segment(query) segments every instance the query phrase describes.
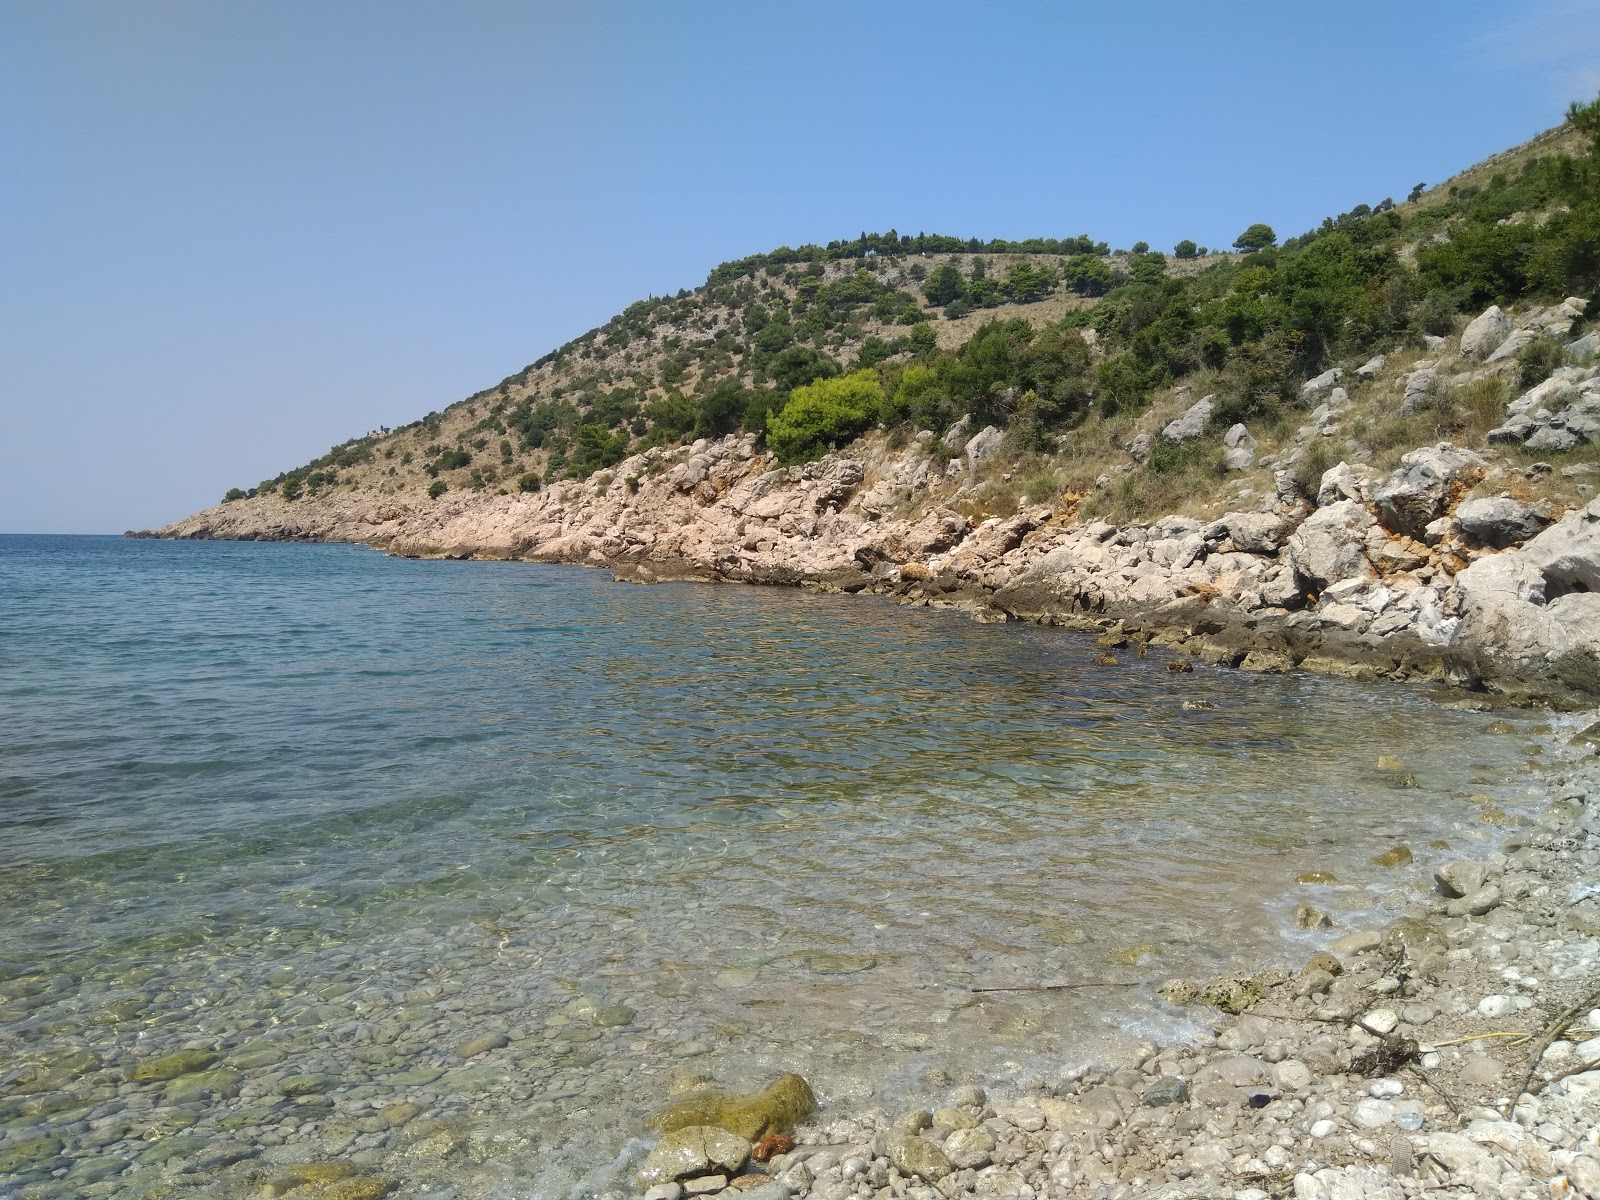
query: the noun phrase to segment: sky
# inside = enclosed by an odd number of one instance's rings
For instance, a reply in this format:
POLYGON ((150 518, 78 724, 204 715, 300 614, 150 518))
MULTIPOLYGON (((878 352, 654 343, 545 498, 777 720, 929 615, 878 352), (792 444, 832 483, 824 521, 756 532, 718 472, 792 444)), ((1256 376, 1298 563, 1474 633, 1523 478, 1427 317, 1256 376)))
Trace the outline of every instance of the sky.
POLYGON ((0 0, 0 532, 112 533, 167 523, 381 425, 400 425, 490 385, 641 298, 698 286, 716 263, 758 251, 888 229, 1011 238, 1087 234, 1115 245, 1226 244, 1256 220, 1290 237, 1341 211, 1437 181, 1559 122, 1568 102, 1600 91, 1600 0, 1166 3, 717 2, 293 0, 0 0))

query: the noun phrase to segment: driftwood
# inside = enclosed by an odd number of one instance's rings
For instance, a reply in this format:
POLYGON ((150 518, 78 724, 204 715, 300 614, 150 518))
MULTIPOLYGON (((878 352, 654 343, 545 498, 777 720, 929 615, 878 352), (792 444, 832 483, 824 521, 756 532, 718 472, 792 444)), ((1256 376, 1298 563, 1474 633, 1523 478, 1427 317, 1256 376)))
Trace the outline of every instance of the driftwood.
POLYGON ((1600 987, 1584 996, 1561 1013, 1549 1024, 1539 1039, 1531 1062, 1522 1083, 1507 1103, 1505 1114, 1509 1118, 1522 1094, 1537 1094, 1537 1090, 1530 1091, 1530 1087, 1545 1052, 1561 1033, 1567 1030, 1571 1020, 1584 1010, 1600 1003, 1600 987))

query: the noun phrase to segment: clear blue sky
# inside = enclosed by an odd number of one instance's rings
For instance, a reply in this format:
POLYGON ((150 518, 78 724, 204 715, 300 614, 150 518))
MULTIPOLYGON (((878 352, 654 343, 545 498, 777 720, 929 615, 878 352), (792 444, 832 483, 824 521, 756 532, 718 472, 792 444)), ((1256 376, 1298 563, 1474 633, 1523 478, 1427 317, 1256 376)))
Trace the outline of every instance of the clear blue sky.
POLYGON ((113 532, 170 521, 381 424, 400 424, 490 384, 645 295, 696 286, 714 263, 756 251, 882 229, 1009 237, 1087 233, 1115 244, 1225 243, 1257 219, 1289 236, 1336 212, 1443 177, 1558 122, 1567 102, 1600 86, 1600 0, 1294 3, 678 3, 272 0, 0 0, 0 531, 113 532))

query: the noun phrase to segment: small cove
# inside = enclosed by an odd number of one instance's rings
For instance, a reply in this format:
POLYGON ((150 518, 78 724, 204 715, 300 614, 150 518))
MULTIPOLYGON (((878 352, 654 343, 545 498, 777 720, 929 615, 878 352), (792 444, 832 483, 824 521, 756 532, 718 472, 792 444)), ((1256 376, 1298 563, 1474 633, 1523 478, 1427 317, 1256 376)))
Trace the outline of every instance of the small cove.
POLYGON ((1046 1077, 1130 1037, 1181 1032, 1185 1017, 1153 1000, 1152 982, 1302 956, 1326 936, 1294 929, 1296 903, 1319 905, 1345 930, 1378 920, 1401 876, 1371 861, 1401 843, 1421 862, 1482 851, 1522 809, 1524 765, 1546 718, 1459 711, 1411 689, 1209 670, 1174 675, 1159 652, 1104 667, 1090 638, 1057 630, 972 624, 963 614, 777 589, 624 585, 579 567, 402 561, 351 547, 0 537, 0 908, 0 1031, 7 1057, 44 1071, 1 1095, 7 1128, 58 1129, 66 1160, 126 1160, 139 1188, 212 1145, 260 1146, 276 1162, 346 1157, 402 1178, 402 1195, 563 1195, 601 1170, 680 1081, 704 1075, 729 1084, 800 1070, 828 1101, 891 1107, 921 1081, 1046 1077), (187 1047, 212 1050, 231 1077, 197 1100, 121 1080, 128 1066, 187 1047), (397 1102, 451 1133, 438 1139, 366 1127, 397 1102), (971 988, 1071 981, 1133 985, 1069 992, 972 993, 971 988), (464 1058, 459 1047, 488 1033, 506 1043, 464 1058), (289 1098, 284 1081, 303 1077, 318 1090, 289 1098), (1385 753, 1404 759, 1404 774, 1376 768, 1385 753), (1313 869, 1336 883, 1297 885, 1313 869))

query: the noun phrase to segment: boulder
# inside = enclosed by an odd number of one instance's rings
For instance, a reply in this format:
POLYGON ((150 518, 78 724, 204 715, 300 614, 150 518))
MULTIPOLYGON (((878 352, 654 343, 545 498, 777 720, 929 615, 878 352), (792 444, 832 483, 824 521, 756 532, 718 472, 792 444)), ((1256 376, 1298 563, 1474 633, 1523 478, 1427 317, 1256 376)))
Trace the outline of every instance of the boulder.
POLYGON ((1437 388, 1437 377, 1433 369, 1423 368, 1405 375, 1404 395, 1400 409, 1400 416, 1410 416, 1429 407, 1437 388))
POLYGON ((1173 444, 1180 444, 1198 439, 1204 434, 1211 418, 1214 407, 1214 396, 1207 395, 1191 406, 1179 417, 1166 425, 1161 432, 1161 437, 1166 441, 1173 444))
POLYGON ((1356 369, 1355 374, 1360 380, 1370 380, 1383 370, 1386 363, 1386 355, 1378 354, 1356 369))
POLYGON ((1568 358, 1576 362, 1586 362, 1600 355, 1600 332, 1593 331, 1565 344, 1565 351, 1568 358))
POLYGON ((999 451, 1004 436, 995 426, 986 426, 970 439, 964 449, 969 469, 975 469, 977 465, 991 458, 999 451))
POLYGON ((1254 465, 1257 442, 1243 423, 1237 423, 1228 429, 1223 438, 1225 448, 1224 465, 1228 470, 1245 470, 1254 465))
POLYGON ((1460 339, 1460 351, 1463 356, 1485 358, 1497 348, 1512 332, 1512 324, 1508 316, 1497 306, 1492 306, 1468 324, 1460 339))
POLYGON ((1342 580, 1374 575, 1364 551, 1366 534, 1373 524, 1373 518, 1362 505, 1352 500, 1342 500, 1318 509, 1288 538, 1289 559, 1295 571, 1308 586, 1319 591, 1342 580))
POLYGON ((1230 512, 1208 526, 1203 532, 1207 540, 1220 540, 1224 537, 1231 538, 1237 549, 1250 553, 1269 555, 1276 553, 1282 544, 1287 528, 1286 522, 1275 514, 1230 512))
POLYGON ((796 1073, 780 1077, 765 1089, 755 1093, 736 1093, 710 1087, 695 1091, 655 1114, 650 1124, 664 1133, 686 1128, 713 1127, 728 1131, 753 1142, 770 1133, 788 1133, 811 1116, 817 1104, 808 1082, 796 1073))
POLYGON ((1155 451, 1155 439, 1153 435, 1147 432, 1141 432, 1133 437, 1127 447, 1130 457, 1140 464, 1147 463, 1155 451))
POLYGON ((1600 505, 1600 498, 1569 514, 1520 549, 1477 559, 1454 579, 1461 617, 1449 641, 1449 653, 1459 671, 1525 690, 1555 694, 1600 695, 1600 591, 1600 505))
POLYGON ((1452 485, 1483 465, 1478 455, 1458 449, 1446 442, 1437 446, 1414 450, 1402 457, 1399 468, 1373 489, 1373 500, 1386 527, 1393 531, 1421 539, 1428 524, 1443 513, 1450 497, 1452 485))
POLYGON ((1329 393, 1336 386, 1341 383, 1344 377, 1343 368, 1333 368, 1305 382, 1301 389, 1302 402, 1313 404, 1329 393))
POLYGON ((1471 498, 1457 507, 1455 517, 1463 534, 1473 541, 1482 545, 1503 548, 1529 540, 1549 526, 1551 522, 1547 506, 1529 504, 1506 496, 1471 498))
POLYGON ((1364 464, 1352 464, 1341 462, 1323 473, 1315 499, 1318 506, 1326 506, 1342 499, 1364 502, 1370 499, 1370 469, 1364 464))
POLYGON ((1538 340, 1540 335, 1537 331, 1530 329, 1517 329, 1505 338, 1485 359, 1486 364, 1504 361, 1513 357, 1528 345, 1538 340))

